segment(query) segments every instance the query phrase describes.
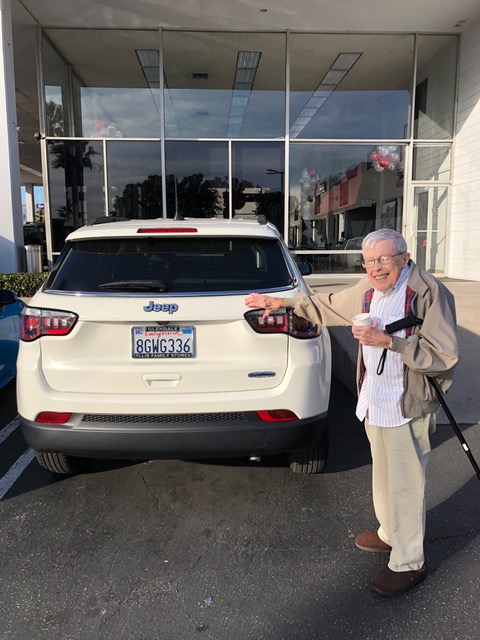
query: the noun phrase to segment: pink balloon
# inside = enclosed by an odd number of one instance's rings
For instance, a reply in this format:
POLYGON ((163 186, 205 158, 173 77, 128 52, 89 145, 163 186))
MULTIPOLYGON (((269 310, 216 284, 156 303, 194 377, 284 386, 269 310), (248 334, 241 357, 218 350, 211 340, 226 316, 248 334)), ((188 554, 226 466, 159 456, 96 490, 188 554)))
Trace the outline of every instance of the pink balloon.
POLYGON ((375 151, 372 151, 370 155, 370 160, 371 158, 372 162, 378 162, 380 157, 379 153, 375 151))

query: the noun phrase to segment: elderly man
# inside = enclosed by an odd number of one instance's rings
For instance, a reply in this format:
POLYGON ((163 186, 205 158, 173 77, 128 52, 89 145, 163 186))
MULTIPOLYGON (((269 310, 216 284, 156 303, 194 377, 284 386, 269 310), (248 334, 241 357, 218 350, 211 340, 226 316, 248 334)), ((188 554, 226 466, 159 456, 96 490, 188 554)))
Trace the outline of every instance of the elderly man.
POLYGON ((423 545, 425 526, 425 473, 430 450, 429 435, 435 430, 435 415, 440 403, 425 376, 435 376, 444 392, 450 387, 454 368, 458 359, 455 304, 452 294, 434 277, 420 268, 410 259, 405 240, 397 231, 382 229, 368 234, 362 242, 363 264, 367 274, 357 284, 334 294, 299 295, 289 300, 260 294, 250 294, 245 301, 246 306, 266 309, 265 315, 284 306, 293 307, 296 314, 327 326, 352 324, 352 316, 362 312, 370 313, 370 326, 353 326, 351 331, 360 344, 357 371, 358 393, 356 416, 364 421, 372 456, 373 503, 379 526, 377 530, 360 533, 355 538, 355 547, 368 552, 389 553, 389 562, 372 579, 372 590, 384 596, 396 596, 404 593, 426 578, 426 568, 423 545), (391 335, 385 333, 384 326, 412 314, 422 320, 422 325, 400 330, 391 335))

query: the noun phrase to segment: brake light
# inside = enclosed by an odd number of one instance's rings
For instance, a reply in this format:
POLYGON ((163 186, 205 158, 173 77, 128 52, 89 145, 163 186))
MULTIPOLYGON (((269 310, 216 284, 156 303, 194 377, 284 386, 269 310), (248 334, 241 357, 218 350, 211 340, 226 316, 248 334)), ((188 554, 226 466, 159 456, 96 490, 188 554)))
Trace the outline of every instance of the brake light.
POLYGON ((257 414, 262 421, 271 423, 278 422, 295 421, 299 419, 295 413, 289 410, 281 409, 283 410, 265 410, 257 411, 257 414))
POLYGON ((255 310, 244 313, 244 316, 251 327, 258 333, 283 333, 299 339, 305 339, 317 337, 320 333, 321 329, 320 325, 315 325, 308 320, 295 315, 292 310, 272 312, 267 318, 263 318, 264 310, 255 310))
POLYGON ((73 413, 61 412, 45 411, 38 414, 35 419, 35 422, 39 423, 52 424, 66 424, 70 419, 73 413))
POLYGON ((77 315, 71 312, 26 307, 22 310, 20 340, 27 342, 32 341, 43 336, 50 335, 56 335, 65 336, 72 330, 78 318, 77 315))
POLYGON ((168 233, 196 233, 198 229, 191 227, 178 227, 174 228, 139 228, 136 232, 141 234, 146 233, 153 234, 168 233))

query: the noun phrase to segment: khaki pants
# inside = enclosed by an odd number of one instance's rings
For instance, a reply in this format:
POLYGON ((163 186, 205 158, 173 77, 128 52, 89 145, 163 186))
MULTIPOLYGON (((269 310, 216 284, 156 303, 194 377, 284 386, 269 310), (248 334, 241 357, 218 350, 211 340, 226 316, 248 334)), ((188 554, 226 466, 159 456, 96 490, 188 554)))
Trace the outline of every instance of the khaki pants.
POLYGON ((420 569, 424 563, 424 553, 423 546, 425 530, 425 473, 431 448, 429 436, 435 429, 435 414, 431 414, 423 418, 412 420, 407 424, 396 427, 376 427, 365 420, 365 429, 370 443, 372 458, 372 477, 373 499, 375 513, 380 525, 378 532, 379 537, 392 548, 388 565, 391 570, 396 572, 420 569))

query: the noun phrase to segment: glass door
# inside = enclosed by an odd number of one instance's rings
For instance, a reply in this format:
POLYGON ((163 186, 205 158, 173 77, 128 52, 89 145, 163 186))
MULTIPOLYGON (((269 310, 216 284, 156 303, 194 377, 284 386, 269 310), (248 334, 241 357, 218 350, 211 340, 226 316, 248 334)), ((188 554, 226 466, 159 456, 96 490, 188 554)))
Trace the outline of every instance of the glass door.
POLYGON ((428 271, 437 273, 444 271, 445 263, 446 227, 448 200, 448 186, 416 186, 414 190, 414 223, 415 235, 414 240, 415 260, 418 266, 428 271))

